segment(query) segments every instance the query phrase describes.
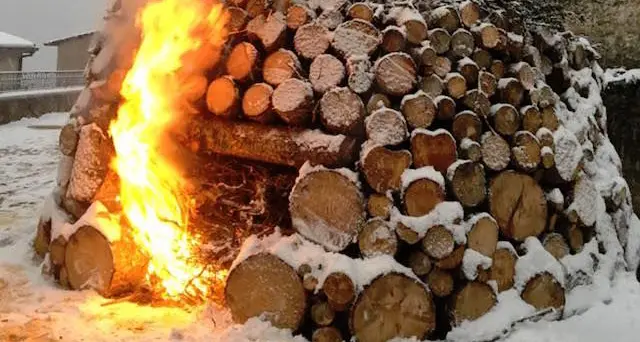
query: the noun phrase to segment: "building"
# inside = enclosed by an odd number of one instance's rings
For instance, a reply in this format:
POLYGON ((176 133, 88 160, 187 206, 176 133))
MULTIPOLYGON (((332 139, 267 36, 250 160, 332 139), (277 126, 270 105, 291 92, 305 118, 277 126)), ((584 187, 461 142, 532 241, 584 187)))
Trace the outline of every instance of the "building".
POLYGON ((95 32, 96 31, 92 31, 73 36, 62 38, 47 42, 43 45, 51 47, 57 47, 57 71, 79 70, 83 70, 88 62, 89 56, 88 50, 95 32))
POLYGON ((17 71, 22 71, 22 58, 31 56, 38 50, 35 45, 35 44, 25 39, 0 31, 0 72, 17 71))

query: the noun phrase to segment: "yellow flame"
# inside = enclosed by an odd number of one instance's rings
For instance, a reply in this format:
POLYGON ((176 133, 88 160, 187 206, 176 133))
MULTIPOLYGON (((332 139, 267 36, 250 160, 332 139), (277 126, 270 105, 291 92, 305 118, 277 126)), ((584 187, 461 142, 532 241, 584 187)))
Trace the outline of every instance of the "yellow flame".
POLYGON ((203 76, 216 62, 218 52, 225 41, 227 15, 220 3, 206 0, 159 0, 149 2, 139 13, 137 24, 141 30, 141 42, 130 69, 125 77, 121 91, 124 101, 118 111, 117 119, 112 122, 109 130, 114 142, 116 153, 111 165, 121 178, 120 199, 124 213, 130 222, 135 242, 150 258, 147 277, 155 283, 154 291, 165 299, 178 299, 188 291, 195 291, 201 298, 209 292, 207 279, 220 276, 209 272, 202 273, 204 267, 193 260, 193 253, 198 241, 187 233, 191 199, 186 196, 186 182, 178 169, 160 151, 163 134, 177 120, 184 119, 191 107, 189 103, 191 88, 188 80, 203 76))

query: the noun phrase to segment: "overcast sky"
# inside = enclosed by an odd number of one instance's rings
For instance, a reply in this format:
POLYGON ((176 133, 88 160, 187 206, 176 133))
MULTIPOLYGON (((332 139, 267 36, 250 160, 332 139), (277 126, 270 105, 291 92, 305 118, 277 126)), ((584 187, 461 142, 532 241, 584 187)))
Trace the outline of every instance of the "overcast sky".
POLYGON ((89 31, 99 27, 101 18, 106 7, 107 0, 0 0, 0 31, 16 35, 36 43, 41 48, 35 55, 24 60, 24 70, 55 70, 56 64, 56 49, 41 46, 44 42, 89 31))

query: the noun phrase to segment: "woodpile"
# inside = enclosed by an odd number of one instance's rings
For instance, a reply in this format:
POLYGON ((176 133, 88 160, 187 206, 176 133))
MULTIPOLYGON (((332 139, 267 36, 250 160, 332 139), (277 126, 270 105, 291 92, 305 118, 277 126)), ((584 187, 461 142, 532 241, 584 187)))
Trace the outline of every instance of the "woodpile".
MULTIPOLYGON (((439 338, 464 322, 476 320, 495 309, 500 292, 512 291, 537 310, 562 312, 567 289, 562 271, 533 262, 541 258, 559 267, 558 259, 579 253, 592 237, 596 219, 584 199, 595 194, 595 185, 581 172, 584 167, 581 141, 563 126, 559 95, 569 88, 571 67, 564 44, 569 38, 540 31, 523 32, 517 22, 507 21, 503 12, 468 1, 443 4, 424 1, 372 2, 344 1, 273 3, 253 0, 232 2, 232 34, 222 67, 209 75, 207 90, 200 97, 205 113, 186 124, 192 149, 205 156, 221 155, 299 169, 299 176, 288 197, 291 228, 304 240, 332 255, 351 260, 385 260, 396 266, 363 281, 344 269, 332 270, 328 263, 321 278, 312 266, 271 251, 255 254, 234 265, 226 282, 225 299, 236 323, 259 315, 278 327, 304 332, 314 341, 385 341, 394 337, 439 338)), ((49 252, 61 281, 76 289, 86 285, 86 267, 98 267, 110 275, 125 272, 120 250, 96 237, 90 227, 80 229, 64 243, 65 257, 54 257, 57 242, 44 221, 38 228, 36 247, 40 255, 49 252), (81 241, 89 239, 107 255, 79 268, 70 259, 89 253, 81 241)), ((75 159, 65 197, 85 205, 93 200, 100 181, 91 188, 73 186, 84 173, 80 168, 105 172, 97 156, 91 166, 75 159)), ((90 132, 71 126, 62 130, 60 146, 66 156, 86 150, 90 132)), ((136 280, 124 276, 92 286, 108 296, 117 291, 120 281, 130 287, 136 280)))

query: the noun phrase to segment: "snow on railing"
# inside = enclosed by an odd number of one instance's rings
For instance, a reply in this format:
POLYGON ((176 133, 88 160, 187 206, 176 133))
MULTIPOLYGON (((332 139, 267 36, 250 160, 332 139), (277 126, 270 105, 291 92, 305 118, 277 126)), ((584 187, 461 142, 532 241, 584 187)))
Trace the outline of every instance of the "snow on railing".
POLYGON ((84 70, 71 70, 69 71, 48 71, 26 72, 0 72, 0 93, 7 92, 30 90, 39 90, 46 89, 63 88, 76 86, 80 86, 84 84, 84 70))

